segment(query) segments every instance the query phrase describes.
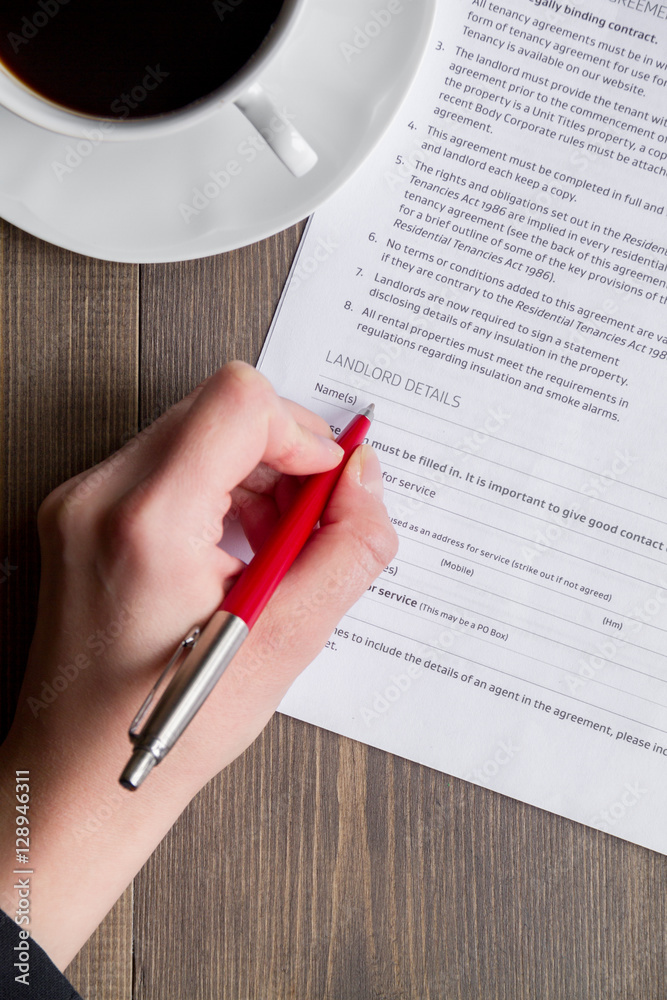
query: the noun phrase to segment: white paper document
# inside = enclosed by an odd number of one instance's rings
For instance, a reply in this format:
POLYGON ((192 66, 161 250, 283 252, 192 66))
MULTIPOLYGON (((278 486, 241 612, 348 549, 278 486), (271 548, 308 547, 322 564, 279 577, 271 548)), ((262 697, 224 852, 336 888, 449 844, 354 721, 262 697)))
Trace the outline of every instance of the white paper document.
MULTIPOLYGON (((336 429, 372 400, 377 412, 369 437, 383 464, 387 507, 400 537, 400 553, 332 635, 330 644, 290 690, 280 711, 667 854, 667 38, 666 9, 642 0, 580 3, 465 0, 441 3, 423 67, 389 135, 353 180, 312 218, 259 365, 281 393, 323 414, 336 429)), ((360 24, 339 47, 351 67, 399 25, 408 0, 379 1, 377 24, 360 24)))

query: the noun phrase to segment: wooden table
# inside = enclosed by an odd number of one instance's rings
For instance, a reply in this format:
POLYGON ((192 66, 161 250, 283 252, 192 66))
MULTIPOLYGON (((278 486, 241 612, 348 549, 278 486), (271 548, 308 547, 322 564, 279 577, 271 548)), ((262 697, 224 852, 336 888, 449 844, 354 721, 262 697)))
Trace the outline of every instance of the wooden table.
MULTIPOLYGON (((67 972, 86 1000, 531 1000, 666 1000, 667 859, 607 835, 302 723, 277 715, 256 743, 197 797, 67 972)), ((302 230, 299 226, 246 249, 195 262, 142 266, 101 262, 57 249, 0 221, 0 333, 2 357, 2 539, 0 543, 3 656, 1 699, 3 733, 11 716, 34 622, 39 562, 34 515, 42 498, 53 486, 105 457, 229 358, 256 361, 302 230)))

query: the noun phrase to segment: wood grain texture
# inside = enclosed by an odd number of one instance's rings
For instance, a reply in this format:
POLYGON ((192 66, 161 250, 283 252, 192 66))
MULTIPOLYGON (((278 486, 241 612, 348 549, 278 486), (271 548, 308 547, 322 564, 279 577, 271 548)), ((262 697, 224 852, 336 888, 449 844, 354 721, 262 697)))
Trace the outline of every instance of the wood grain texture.
MULTIPOLYGON (((667 859, 621 840, 278 714, 247 752, 197 796, 145 867, 126 894, 67 972, 87 1000, 441 1000, 663 1000, 667 994, 667 859)), ((34 518, 39 501, 52 485, 111 452, 133 428, 146 424, 229 358, 256 361, 302 228, 298 227, 244 250, 200 261, 135 268, 80 259, 2 225, 0 237, 3 414, 3 549, 17 565, 2 590, 5 658, 2 697, 4 720, 18 680, 6 664, 23 662, 34 614, 37 555, 34 518)))
POLYGON ((25 656, 32 631, 38 579, 38 563, 35 515, 40 502, 55 485, 102 459, 135 432, 137 411, 136 375, 138 332, 137 294, 139 277, 132 266, 105 263, 66 252, 0 222, 0 269, 0 330, 2 361, 3 443, 3 532, 0 551, 16 568, 1 591, 4 623, 11 638, 14 669, 3 671, 2 724, 6 726, 18 693, 25 656))
POLYGON ((135 928, 144 928, 145 942, 136 946, 141 975, 136 1000, 165 1000, 185 996, 206 1000, 529 1000, 659 1000, 665 996, 665 858, 484 789, 278 715, 254 745, 194 801, 151 860, 136 898, 135 928))
POLYGON ((301 224, 262 242, 227 254, 187 262, 143 266, 141 286, 141 420, 146 422, 178 400, 224 363, 235 358, 256 363, 303 229, 301 224))
MULTIPOLYGON (((135 433, 137 423, 138 269, 128 265, 111 264, 72 254, 34 238, 0 220, 0 349, 2 380, 2 525, 0 563, 7 557, 11 572, 0 589, 2 632, 0 723, 4 735, 13 715, 35 619, 39 570, 36 512, 42 499, 59 483, 102 459, 135 433)), ((70 977, 90 1000, 129 1000, 131 992, 131 962, 132 893, 130 889, 118 903, 100 931, 69 969, 70 977)))
POLYGON ((132 955, 133 929, 133 885, 130 885, 73 961, 65 971, 65 975, 86 1000, 131 1000, 133 991, 133 959, 132 955))

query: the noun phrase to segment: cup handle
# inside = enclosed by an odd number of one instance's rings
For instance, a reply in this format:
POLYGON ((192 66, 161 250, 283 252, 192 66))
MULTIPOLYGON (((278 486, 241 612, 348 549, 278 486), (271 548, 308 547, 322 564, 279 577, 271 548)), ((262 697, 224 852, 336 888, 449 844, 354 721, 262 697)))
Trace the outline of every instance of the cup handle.
POLYGON ((254 83, 244 93, 235 99, 234 103, 257 130, 278 157, 294 176, 301 177, 313 168, 317 162, 317 154, 301 135, 279 110, 259 83, 254 83))

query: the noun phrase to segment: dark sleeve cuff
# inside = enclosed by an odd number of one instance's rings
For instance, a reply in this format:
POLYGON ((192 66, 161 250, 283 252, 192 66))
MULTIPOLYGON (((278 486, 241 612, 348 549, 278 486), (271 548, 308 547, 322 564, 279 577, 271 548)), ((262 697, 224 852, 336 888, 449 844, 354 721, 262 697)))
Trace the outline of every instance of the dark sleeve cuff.
POLYGON ((7 914, 0 910, 0 994, 4 1000, 83 1000, 80 996, 39 945, 28 936, 26 930, 15 923, 7 914))

